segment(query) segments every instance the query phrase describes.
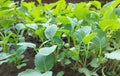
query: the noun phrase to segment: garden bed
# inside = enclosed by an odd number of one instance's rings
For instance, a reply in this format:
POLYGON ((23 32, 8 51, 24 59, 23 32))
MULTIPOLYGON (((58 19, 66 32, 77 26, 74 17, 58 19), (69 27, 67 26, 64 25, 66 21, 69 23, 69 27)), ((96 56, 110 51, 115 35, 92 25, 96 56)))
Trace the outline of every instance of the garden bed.
POLYGON ((48 3, 43 3, 39 0, 37 5, 33 2, 21 2, 19 6, 15 3, 10 0, 0 0, 0 56, 0 76, 31 76, 35 75, 36 76, 119 76, 120 64, 120 8, 119 3, 120 5, 120 0, 115 0, 103 5, 98 1, 81 2, 76 4, 72 3, 68 3, 64 0, 60 0, 56 2, 47 4, 48 3))

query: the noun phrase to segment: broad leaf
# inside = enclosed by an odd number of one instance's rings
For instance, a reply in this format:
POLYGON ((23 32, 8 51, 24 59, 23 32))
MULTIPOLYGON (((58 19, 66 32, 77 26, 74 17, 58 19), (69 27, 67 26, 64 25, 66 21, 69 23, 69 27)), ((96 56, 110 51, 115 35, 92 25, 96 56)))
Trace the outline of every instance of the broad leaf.
POLYGON ((92 61, 90 62, 90 66, 96 68, 99 66, 98 61, 100 61, 96 58, 92 59, 92 61))
POLYGON ((85 42, 83 43, 89 43, 96 35, 96 33, 92 33, 88 35, 89 36, 84 37, 83 41, 85 42))
POLYGON ((87 8, 86 3, 81 3, 77 4, 75 8, 73 13, 74 13, 75 16, 79 19, 85 19, 89 13, 89 8, 87 8))
POLYGON ((24 24, 20 23, 17 23, 19 24, 16 24, 15 28, 19 31, 26 28, 24 24))
POLYGON ((54 52, 57 46, 55 45, 51 47, 47 47, 41 48, 37 54, 38 55, 42 55, 47 56, 51 54, 53 52, 54 52))
POLYGON ((70 20, 66 17, 65 16, 61 16, 57 18, 57 21, 62 23, 63 24, 70 24, 70 20))
POLYGON ((35 48, 36 48, 36 45, 32 43, 28 42, 20 42, 22 43, 18 43, 17 45, 26 47, 35 48))
POLYGON ((30 69, 26 69, 28 70, 22 72, 17 75, 19 76, 42 76, 42 74, 38 71, 30 69))
POLYGON ((18 74, 18 76, 52 76, 52 72, 50 71, 46 72, 42 74, 37 70, 32 69, 28 69, 18 74))
POLYGON ((110 53, 106 53, 105 56, 105 57, 109 59, 113 59, 120 60, 120 49, 115 51, 114 51, 110 53))
POLYGON ((61 71, 57 73, 57 76, 63 76, 64 75, 64 71, 61 71))
POLYGON ((46 56, 40 55, 42 54, 37 54, 35 57, 35 68, 41 72, 44 72, 48 71, 53 67, 54 63, 54 57, 52 55, 46 56))
POLYGON ((9 58, 11 55, 8 53, 0 53, 0 60, 3 60, 9 58))
POLYGON ((56 25, 52 25, 48 26, 45 30, 45 35, 47 39, 52 39, 57 31, 57 29, 58 29, 56 25))
POLYGON ((52 76, 52 72, 51 71, 47 71, 49 72, 45 72, 44 74, 41 75, 44 76, 52 76))
POLYGON ((92 45, 90 46, 97 48, 103 48, 107 46, 107 40, 106 33, 105 33, 101 30, 96 30, 97 33, 96 38, 95 36, 92 40, 92 45))
POLYGON ((32 29, 37 30, 38 28, 39 27, 35 24, 26 24, 26 26, 32 29))
POLYGON ((74 34, 74 35, 78 41, 81 41, 79 42, 83 41, 83 38, 88 35, 89 35, 91 31, 91 27, 89 26, 85 26, 77 30, 74 34))

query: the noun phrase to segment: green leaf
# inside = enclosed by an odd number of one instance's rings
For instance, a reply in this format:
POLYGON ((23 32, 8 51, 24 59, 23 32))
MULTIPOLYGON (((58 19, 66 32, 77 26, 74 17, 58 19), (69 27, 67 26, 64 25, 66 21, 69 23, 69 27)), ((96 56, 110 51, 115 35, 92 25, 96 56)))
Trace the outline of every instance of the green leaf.
POLYGON ((26 69, 28 70, 22 72, 17 75, 19 76, 42 76, 42 74, 38 71, 30 69, 26 69))
POLYGON ((28 2, 30 3, 24 2, 22 2, 21 5, 22 6, 27 8, 29 13, 33 8, 34 6, 35 8, 35 6, 34 2, 28 2))
POLYGON ((52 72, 50 71, 46 72, 42 74, 37 70, 32 69, 28 69, 18 74, 18 76, 52 76, 52 72))
POLYGON ((99 59, 95 58, 91 60, 93 61, 90 62, 90 66, 96 68, 100 65, 98 65, 98 60, 99 59))
POLYGON ((63 24, 70 24, 70 21, 67 17, 63 16, 59 16, 61 17, 57 17, 57 21, 62 23, 63 24))
POLYGON ((85 19, 89 13, 89 8, 86 7, 86 3, 82 3, 82 2, 78 4, 77 4, 73 12, 75 16, 79 19, 85 19))
POLYGON ((106 53, 105 56, 105 57, 109 59, 113 59, 120 60, 120 49, 115 51, 114 51, 110 53, 106 53))
POLYGON ((10 60, 6 59, 8 60, 4 60, 0 61, 0 65, 4 64, 2 63, 6 63, 10 60))
POLYGON ((85 75, 86 76, 98 76, 98 74, 94 72, 92 72, 86 68, 80 68, 77 70, 81 73, 84 73, 85 75))
POLYGON ((83 42, 88 44, 96 35, 96 33, 92 33, 88 35, 89 36, 84 37, 83 41, 85 41, 83 42))
POLYGON ((62 39, 60 37, 56 36, 55 36, 53 40, 60 46, 64 45, 64 43, 62 39))
POLYGON ((26 66, 28 64, 25 63, 23 63, 21 64, 17 66, 16 65, 17 69, 21 69, 21 68, 26 66))
POLYGON ((48 26, 45 30, 45 35, 47 39, 52 39, 57 31, 57 29, 58 29, 56 25, 52 25, 48 26))
POLYGON ((9 58, 11 55, 8 53, 0 53, 0 60, 3 60, 9 58))
POLYGON ((35 24, 26 24, 26 26, 32 29, 37 30, 38 28, 39 27, 35 24))
POLYGON ((77 30, 74 34, 74 35, 78 41, 81 41, 79 42, 83 41, 84 37, 88 35, 91 31, 91 27, 89 26, 85 26, 77 30))
POLYGON ((91 71, 90 71, 86 68, 81 68, 78 70, 80 73, 84 73, 85 75, 86 76, 91 76, 91 71))
POLYGON ((35 31, 35 34, 39 36, 42 41, 44 41, 45 37, 44 36, 44 32, 45 28, 41 28, 43 27, 39 28, 39 29, 35 31))
POLYGON ((20 23, 19 23, 15 25, 15 28, 19 31, 26 28, 24 24, 20 23))
POLYGON ((92 4, 93 5, 98 9, 102 8, 101 7, 101 3, 98 1, 93 1, 91 2, 92 4))
POLYGON ((27 48, 26 46, 22 46, 18 48, 17 48, 16 52, 13 53, 17 54, 15 53, 19 54, 23 54, 27 48))
POLYGON ((46 47, 39 49, 39 53, 38 51, 37 55, 47 56, 54 52, 57 47, 55 44, 54 46, 50 47, 46 47))
POLYGON ((59 13, 62 12, 64 9, 65 11, 66 5, 66 1, 64 0, 58 0, 60 1, 56 2, 57 3, 56 7, 52 12, 53 15, 61 14, 59 13))
POLYGON ((52 55, 46 56, 39 54, 38 53, 35 57, 35 68, 41 72, 45 72, 50 70, 54 65, 54 57, 52 55))
POLYGON ((55 51, 55 50, 57 46, 55 45, 51 47, 45 47, 40 49, 38 53, 36 54, 35 59, 35 63, 36 69, 37 69, 42 72, 45 72, 49 70, 53 67, 54 63, 54 57, 51 55, 50 54, 55 51))
POLYGON ((51 71, 47 71, 49 72, 45 72, 44 74, 41 75, 44 76, 52 76, 52 72, 51 71))
POLYGON ((103 48, 107 46, 107 40, 106 33, 101 30, 96 30, 97 35, 95 35, 97 36, 93 38, 91 42, 92 42, 92 45, 91 45, 94 49, 94 47, 97 48, 103 48))
POLYGON ((118 16, 120 17, 120 6, 118 6, 118 7, 114 9, 114 11, 117 15, 118 16))
POLYGON ((61 71, 57 73, 57 76, 63 76, 64 75, 64 71, 61 71))
POLYGON ((36 45, 32 43, 28 42, 21 42, 16 45, 27 47, 34 48, 36 48, 36 45))
POLYGON ((24 6, 22 6, 18 9, 22 12, 26 14, 25 15, 29 16, 27 15, 29 15, 28 9, 24 6))
POLYGON ((2 26, 7 27, 14 24, 15 22, 15 20, 9 19, 2 19, 1 24, 2 26))

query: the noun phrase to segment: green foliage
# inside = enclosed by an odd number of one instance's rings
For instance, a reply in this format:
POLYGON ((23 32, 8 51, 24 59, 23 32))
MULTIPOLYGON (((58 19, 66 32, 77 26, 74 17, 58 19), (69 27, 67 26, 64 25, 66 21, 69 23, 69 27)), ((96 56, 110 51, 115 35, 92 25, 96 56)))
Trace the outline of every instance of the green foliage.
POLYGON ((45 72, 47 73, 42 74, 38 71, 37 70, 27 69, 27 70, 18 74, 18 76, 34 76, 32 75, 39 76, 52 76, 52 72, 51 71, 45 72))
POLYGON ((57 46, 55 45, 51 47, 45 47, 40 49, 38 53, 36 54, 35 59, 35 63, 36 69, 40 71, 40 72, 44 72, 48 71, 53 67, 54 61, 54 57, 51 55, 50 54, 55 51, 55 50, 57 46))
MULTIPOLYGON (((18 69, 27 65, 26 62, 29 60, 25 59, 25 58, 24 54, 27 49, 28 48, 32 48, 32 50, 36 52, 34 63, 35 65, 35 69, 29 69, 23 72, 19 73, 19 75, 17 76, 34 76, 32 75, 41 76, 52 76, 52 72, 50 70, 55 66, 53 65, 59 63, 63 66, 71 65, 69 67, 76 71, 79 71, 80 74, 83 73, 87 76, 99 76, 100 72, 103 76, 107 75, 109 76, 114 75, 115 76, 119 75, 120 65, 119 66, 120 60, 119 56, 120 42, 120 11, 119 6, 120 0, 116 0, 108 3, 102 6, 100 2, 98 1, 83 2, 75 4, 69 3, 68 5, 65 0, 60 0, 54 3, 47 4, 43 3, 41 3, 41 0, 38 0, 39 4, 37 5, 36 6, 34 2, 25 3, 27 2, 21 2, 20 6, 19 7, 13 2, 9 0, 0 0, 0 64, 6 63, 14 63, 15 65, 18 69), (34 39, 32 40, 26 40, 30 38, 29 37, 34 39), (109 67, 105 65, 109 63, 109 67)), ((61 71, 56 75, 59 76, 63 76, 65 72, 61 71)))

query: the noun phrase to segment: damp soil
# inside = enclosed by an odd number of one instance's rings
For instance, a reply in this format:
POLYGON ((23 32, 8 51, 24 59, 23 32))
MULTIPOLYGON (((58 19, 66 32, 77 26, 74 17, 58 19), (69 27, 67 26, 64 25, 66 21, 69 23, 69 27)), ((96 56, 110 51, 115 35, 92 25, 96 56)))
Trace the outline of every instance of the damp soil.
MULTIPOLYGON (((28 61, 26 66, 21 68, 22 69, 17 69, 15 65, 13 64, 3 63, 5 64, 0 65, 0 76, 18 76, 18 72, 19 73, 26 70, 27 69, 34 69, 35 68, 34 63, 34 59, 36 52, 32 49, 28 48, 25 52, 24 54, 25 58, 26 59, 30 60, 28 61)), ((80 72, 74 71, 71 67, 71 65, 63 66, 59 63, 57 64, 55 64, 53 68, 50 70, 53 72, 53 76, 56 76, 58 72, 63 71, 64 71, 64 76, 85 76, 79 73, 80 72)), ((37 48, 40 44, 40 42, 36 39, 33 37, 31 37, 27 35, 23 36, 25 37, 25 41, 27 42, 31 42, 36 44, 37 48)))
MULTIPOLYGON (((13 65, 15 64, 11 64, 5 63, 0 66, 0 76, 17 76, 18 74, 19 73, 27 69, 34 69, 35 65, 34 67, 34 60, 35 52, 33 50, 29 49, 27 49, 27 51, 23 54, 25 54, 25 58, 30 60, 27 62, 27 66, 24 67, 20 69, 18 69, 13 65)), ((63 71, 64 71, 65 75, 64 73, 64 76, 85 76, 83 75, 82 75, 78 72, 73 70, 71 67, 71 65, 63 66, 61 64, 57 64, 52 68, 53 74, 53 76, 56 76, 58 72, 63 71)))
POLYGON ((25 58, 30 60, 27 62, 27 66, 24 67, 20 69, 17 69, 15 65, 13 64, 3 63, 5 64, 0 65, 0 76, 17 76, 18 74, 19 73, 27 69, 33 69, 34 67, 34 58, 35 52, 32 51, 28 49, 24 54, 25 54, 25 58))

